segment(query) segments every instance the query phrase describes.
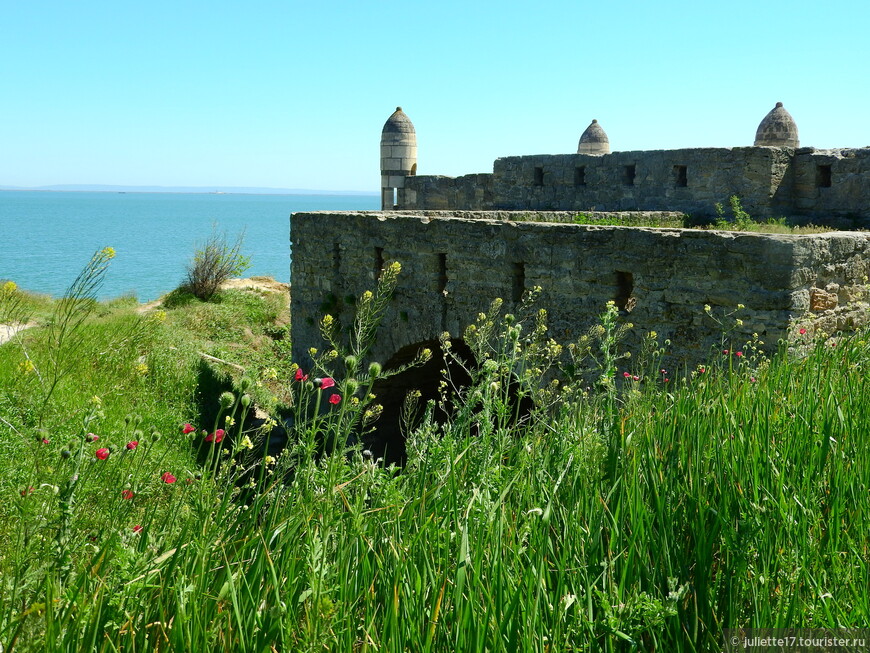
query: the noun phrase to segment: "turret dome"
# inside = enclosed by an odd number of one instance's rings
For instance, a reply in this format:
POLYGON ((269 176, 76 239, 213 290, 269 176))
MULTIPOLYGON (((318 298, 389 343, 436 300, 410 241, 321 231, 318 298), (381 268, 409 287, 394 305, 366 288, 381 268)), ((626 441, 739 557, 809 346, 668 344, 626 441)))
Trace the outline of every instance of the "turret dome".
POLYGON ((601 155, 610 153, 609 139, 597 120, 593 119, 581 136, 579 141, 577 153, 591 155, 601 155))
POLYGON ((413 124, 407 116, 399 105, 383 126, 382 134, 398 133, 399 134, 415 134, 415 130, 413 124))
POLYGON ((766 115, 759 125, 756 134, 754 145, 760 146, 799 148, 798 128, 793 118, 783 106, 783 102, 777 102, 775 107, 766 115))

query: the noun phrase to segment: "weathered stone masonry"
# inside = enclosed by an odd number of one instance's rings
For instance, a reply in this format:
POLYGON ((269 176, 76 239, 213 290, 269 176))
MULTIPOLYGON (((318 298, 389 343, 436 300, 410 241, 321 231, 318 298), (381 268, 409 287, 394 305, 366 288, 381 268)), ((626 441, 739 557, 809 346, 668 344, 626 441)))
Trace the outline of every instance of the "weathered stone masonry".
POLYGON ((829 332, 851 327, 866 319, 865 287, 870 268, 870 234, 845 232, 794 236, 715 231, 586 226, 554 221, 572 215, 547 213, 469 212, 400 212, 296 213, 291 217, 294 357, 304 366, 309 365, 308 347, 322 347, 317 323, 326 311, 346 325, 353 319, 352 300, 375 285, 378 267, 395 259, 403 264, 399 284, 371 358, 384 363, 404 348, 436 339, 444 330, 459 338, 466 326, 498 296, 511 311, 525 288, 542 287, 541 305, 549 310, 551 335, 564 343, 592 327, 607 301, 615 300, 635 327, 633 346, 645 332, 654 331, 672 341, 670 364, 693 366, 706 360, 721 337, 721 328, 703 312, 707 303, 717 317, 745 305, 738 315, 744 323, 730 334, 734 345, 741 346, 757 332, 771 350, 796 321, 829 332))
POLYGON ((392 212, 298 213, 291 217, 294 356, 304 366, 309 365, 308 347, 320 347, 318 321, 328 311, 346 325, 352 321, 354 298, 374 286, 382 265, 397 259, 404 269, 372 357, 384 363, 448 332, 455 338, 498 296, 513 310, 524 290, 541 286, 540 305, 549 311, 551 334, 564 343, 592 327, 607 302, 614 300, 634 326, 632 346, 649 330, 671 341, 671 364, 693 366, 706 360, 722 336, 722 318, 729 329, 738 317, 743 323, 729 333, 733 346, 740 346, 757 333, 771 351, 797 322, 832 333, 867 320, 867 277, 870 272, 870 234, 844 232, 800 236, 671 229, 583 226, 571 223, 577 212, 627 211, 680 212, 699 217, 713 215, 715 205, 736 194, 752 217, 801 216, 816 223, 870 225, 870 148, 827 150, 800 147, 797 126, 780 102, 759 124, 752 147, 712 148, 610 153, 610 139, 596 120, 583 132, 575 154, 516 156, 497 159, 492 173, 459 177, 417 176, 416 131, 400 107, 388 119, 380 136, 382 207, 392 212), (746 308, 725 319, 741 303, 746 308))
POLYGON ((682 211, 696 217, 713 216, 715 203, 727 204, 729 196, 736 194, 752 217, 763 218, 785 216, 804 218, 823 225, 832 219, 853 218, 858 226, 870 226, 870 148, 823 150, 811 148, 737 147, 618 152, 604 155, 571 154, 514 156, 495 160, 493 174, 477 174, 454 178, 437 176, 413 176, 405 179, 404 202, 397 207, 403 209, 630 211, 637 210, 659 210, 682 211))

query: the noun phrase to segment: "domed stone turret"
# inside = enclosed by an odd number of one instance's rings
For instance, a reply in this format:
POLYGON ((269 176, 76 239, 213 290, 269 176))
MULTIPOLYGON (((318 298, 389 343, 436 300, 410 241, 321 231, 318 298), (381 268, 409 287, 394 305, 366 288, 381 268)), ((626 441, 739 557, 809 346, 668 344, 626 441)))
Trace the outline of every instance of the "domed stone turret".
POLYGON ((593 119, 581 136, 579 141, 577 153, 591 155, 601 155, 610 153, 609 139, 597 120, 593 119))
POLYGON ((783 102, 777 102, 775 108, 770 111, 761 122, 757 130, 754 145, 760 146, 799 148, 798 128, 793 118, 783 106, 783 102))
POLYGON ((405 203, 405 177, 415 175, 417 168, 417 152, 416 135, 414 127, 407 115, 403 112, 401 107, 397 107, 395 112, 389 117, 383 127, 380 145, 381 158, 382 196, 382 210, 390 210, 405 203))

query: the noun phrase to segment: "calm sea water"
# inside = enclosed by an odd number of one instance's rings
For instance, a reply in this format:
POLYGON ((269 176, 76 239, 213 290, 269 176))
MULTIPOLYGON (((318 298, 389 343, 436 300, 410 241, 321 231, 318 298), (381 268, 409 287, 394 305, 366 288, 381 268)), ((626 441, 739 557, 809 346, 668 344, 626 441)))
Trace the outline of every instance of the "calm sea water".
POLYGON ((149 301, 177 287, 183 280, 186 266, 195 251, 211 234, 213 225, 232 240, 244 229, 245 236, 243 252, 251 258, 251 266, 245 276, 266 275, 287 283, 290 272, 289 218, 295 211, 379 209, 380 196, 318 195, 275 195, 0 191, 0 280, 10 279, 26 290, 61 296, 96 250, 110 245, 116 252, 100 292, 100 299, 133 293, 141 301, 149 301))

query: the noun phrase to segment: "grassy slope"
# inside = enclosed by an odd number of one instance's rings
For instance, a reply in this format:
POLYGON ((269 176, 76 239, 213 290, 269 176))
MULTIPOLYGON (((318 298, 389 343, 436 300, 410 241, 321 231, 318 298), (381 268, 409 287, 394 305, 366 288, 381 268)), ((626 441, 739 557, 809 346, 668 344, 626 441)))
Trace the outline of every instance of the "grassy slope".
MULTIPOLYGON (((312 421, 299 421, 291 449, 247 478, 253 487, 239 489, 231 466, 212 471, 219 448, 205 446, 205 466, 197 463, 190 443, 203 447, 201 434, 181 435, 181 424, 196 421, 198 350, 247 367, 251 393, 267 404, 291 386, 298 406, 322 397, 310 383, 292 383, 283 308, 276 300, 229 292, 213 305, 177 299, 164 320, 137 316, 130 307, 111 307, 91 323, 75 365, 39 422, 39 383, 21 369, 21 347, 0 347, 0 503, 0 641, 10 650, 225 650, 627 650, 714 650, 724 627, 859 626, 870 620, 867 521, 870 516, 870 443, 870 388, 860 381, 870 361, 867 342, 859 337, 814 344, 807 358, 759 365, 720 356, 687 382, 664 384, 660 375, 628 380, 620 390, 585 396, 580 388, 521 428, 510 426, 499 363, 482 368, 454 418, 444 426, 427 419, 409 437, 408 468, 398 475, 338 446, 335 455, 316 456, 324 439, 343 441, 358 409, 346 380, 338 379, 343 401, 312 421), (103 443, 114 448, 105 462, 93 455, 103 443), (100 433, 99 443, 85 442, 86 432, 100 433), (163 482, 168 470, 178 481, 163 482)), ((503 344, 491 350, 494 361, 514 365, 517 353, 503 344)), ((251 455, 239 437, 227 449, 242 467, 251 455)), ((22 341, 39 364, 40 331, 32 331, 22 341)), ((238 402, 225 411, 242 416, 238 402)))

